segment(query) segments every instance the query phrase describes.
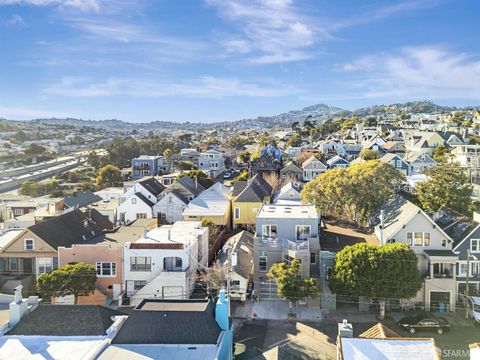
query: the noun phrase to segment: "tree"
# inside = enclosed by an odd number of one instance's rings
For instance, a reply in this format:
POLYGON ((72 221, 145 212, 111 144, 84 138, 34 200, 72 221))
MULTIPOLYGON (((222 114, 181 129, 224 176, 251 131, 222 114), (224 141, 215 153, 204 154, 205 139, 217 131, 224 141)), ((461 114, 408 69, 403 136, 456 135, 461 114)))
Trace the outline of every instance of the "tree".
POLYGON ((99 169, 101 165, 101 161, 100 157, 97 153, 96 151, 90 151, 87 157, 87 163, 95 169, 99 169))
POLYGON ((320 290, 319 286, 317 283, 316 279, 312 278, 302 279, 302 272, 301 263, 296 259, 289 262, 281 262, 273 264, 268 272, 267 276, 275 280, 277 284, 277 291, 279 296, 289 302, 289 315, 294 317, 293 309, 293 305, 297 303, 298 301, 307 297, 316 297, 320 290))
POLYGON ((438 166, 431 168, 426 171, 429 180, 419 183, 416 187, 416 193, 423 209, 432 213, 436 211, 442 206, 446 206, 461 213, 468 214, 470 210, 471 202, 470 198, 472 193, 472 187, 469 183, 469 178, 465 174, 458 163, 441 163, 438 166))
MULTIPOLYGON (((129 137, 125 139, 115 139, 105 147, 108 153, 108 162, 120 167, 128 166, 132 158, 137 158, 140 154, 140 147, 138 142, 134 139, 129 137)), ((149 152, 145 152, 146 154, 150 154, 149 152)))
POLYGON ((343 121, 341 125, 341 130, 347 130, 351 129, 358 123, 358 119, 354 117, 352 117, 343 121))
POLYGON ((239 154, 239 157, 242 163, 246 164, 250 161, 251 155, 249 152, 245 151, 239 154))
POLYGON ((243 170, 238 176, 234 178, 231 182, 233 184, 238 181, 247 181, 249 176, 249 174, 248 170, 243 170))
POLYGON ((75 305, 78 301, 78 296, 85 296, 90 294, 95 290, 96 270, 94 265, 86 264, 82 262, 74 264, 67 264, 48 273, 44 273, 40 275, 37 281, 37 290, 43 299, 49 299, 52 297, 59 297, 69 295, 73 295, 75 305))
POLYGON ((37 156, 42 154, 46 152, 46 148, 44 146, 33 143, 26 148, 25 148, 24 152, 26 155, 33 156, 37 156))
POLYGON ((201 185, 208 188, 209 187, 213 185, 213 181, 206 175, 204 171, 198 170, 189 170, 191 171, 187 171, 180 174, 176 177, 176 181, 186 176, 198 181, 201 185))
POLYGON ((385 299, 391 298, 400 299, 408 299, 414 297, 421 288, 422 284, 421 275, 418 269, 416 253, 406 244, 397 243, 382 245, 375 245, 364 243, 358 243, 352 246, 347 246, 336 255, 333 273, 330 282, 330 286, 335 293, 342 295, 359 296, 380 299, 380 316, 383 320, 385 299))
POLYGON ((110 187, 120 186, 122 183, 122 179, 121 172, 119 168, 111 164, 108 164, 103 167, 99 169, 98 175, 96 179, 96 185, 98 189, 102 189, 110 187))
POLYGON ((360 157, 364 160, 368 161, 369 160, 375 160, 380 158, 380 152, 376 150, 364 149, 362 149, 360 153, 360 157))
POLYGON ((181 170, 183 171, 186 170, 192 170, 196 169, 196 166, 190 161, 180 161, 177 163, 177 167, 181 170))
POLYGON ((279 188, 281 184, 281 179, 279 175, 275 173, 267 173, 263 175, 264 180, 270 185, 272 189, 272 193, 275 193, 279 188))
POLYGON ((300 146, 302 142, 302 138, 300 134, 296 133, 290 137, 286 143, 285 147, 296 147, 300 146))
POLYGON ((438 162, 445 162, 447 161, 450 154, 450 151, 448 147, 444 145, 440 145, 436 147, 435 148, 433 152, 433 159, 438 162))
POLYGON ((220 263, 217 259, 212 265, 212 266, 203 270, 200 276, 201 280, 206 283, 207 287, 207 292, 210 294, 214 293, 218 293, 219 289, 225 288, 227 281, 227 266, 220 263))
POLYGON ((306 203, 314 204, 322 213, 342 217, 362 225, 369 222, 373 213, 379 209, 389 197, 393 195, 404 177, 389 164, 375 160, 371 160, 364 163, 354 164, 346 169, 338 168, 328 170, 305 185, 302 191, 302 200, 306 203))
POLYGON ((213 245, 220 233, 220 229, 211 219, 207 218, 203 218, 200 224, 204 227, 208 227, 209 231, 209 246, 213 245))

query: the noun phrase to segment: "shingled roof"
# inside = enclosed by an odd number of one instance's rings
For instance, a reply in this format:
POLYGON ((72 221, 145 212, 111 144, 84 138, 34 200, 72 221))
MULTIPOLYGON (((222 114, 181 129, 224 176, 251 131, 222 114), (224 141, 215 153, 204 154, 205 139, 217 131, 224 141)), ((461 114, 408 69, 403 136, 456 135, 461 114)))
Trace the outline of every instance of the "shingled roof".
POLYGON ((141 185, 156 197, 165 190, 165 187, 158 181, 154 178, 152 177, 147 179, 146 179, 139 182, 141 185))
MULTIPOLYGON (((56 250, 61 246, 69 247, 73 244, 82 243, 102 233, 103 231, 102 225, 89 218, 87 214, 78 209, 77 209, 39 223, 31 226, 28 229, 38 236, 56 250)), ((95 212, 97 210, 92 209, 91 212, 95 212)))
POLYGON ((263 178, 263 177, 257 174, 253 178, 249 180, 246 186, 242 192, 236 197, 235 202, 262 202, 265 196, 270 196, 272 192, 272 188, 263 178))
POLYGON ((82 192, 76 192, 71 195, 64 196, 64 203, 67 207, 77 209, 75 208, 80 208, 97 202, 103 199, 89 190, 82 192))
POLYGON ((158 300, 148 299, 142 301, 137 307, 129 316, 111 343, 115 344, 216 344, 221 331, 221 329, 215 319, 215 305, 212 301, 206 300, 158 300))
POLYGON ((37 308, 24 317, 17 325, 7 332, 7 335, 40 336, 98 336, 105 335, 107 330, 113 323, 112 316, 121 315, 125 315, 118 311, 99 305, 52 305, 40 304, 37 308))

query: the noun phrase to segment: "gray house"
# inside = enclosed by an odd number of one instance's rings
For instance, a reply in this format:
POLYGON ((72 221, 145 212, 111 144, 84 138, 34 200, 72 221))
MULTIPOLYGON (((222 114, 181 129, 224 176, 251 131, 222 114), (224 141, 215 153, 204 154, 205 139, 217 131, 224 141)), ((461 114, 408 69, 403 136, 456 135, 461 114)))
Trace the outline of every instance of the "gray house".
MULTIPOLYGON (((319 239, 319 215, 314 206, 304 206, 270 205, 266 204, 261 207, 258 213, 256 221, 256 231, 254 241, 254 278, 256 290, 262 298, 276 298, 276 288, 267 277, 267 272, 274 263, 296 259, 302 260, 302 277, 314 277, 319 275, 319 252, 320 248, 319 239)), ((308 300, 308 305, 314 307, 319 305, 319 300, 308 300)))
POLYGON ((455 246, 454 252, 458 254, 457 271, 457 293, 462 294, 465 292, 467 275, 468 273, 469 285, 469 293, 480 293, 480 224, 478 224, 468 235, 455 246), (467 258, 469 255, 469 263, 470 269, 467 271, 467 258))
POLYGON ((141 178, 145 176, 153 176, 161 174, 169 171, 169 165, 166 156, 156 156, 142 155, 137 158, 132 159, 132 178, 137 179, 141 178))

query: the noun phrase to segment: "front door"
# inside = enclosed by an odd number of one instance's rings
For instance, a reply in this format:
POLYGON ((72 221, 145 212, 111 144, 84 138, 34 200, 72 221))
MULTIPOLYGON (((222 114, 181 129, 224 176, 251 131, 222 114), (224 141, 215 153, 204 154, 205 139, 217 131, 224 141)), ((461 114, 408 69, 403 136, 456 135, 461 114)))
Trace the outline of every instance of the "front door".
POLYGON ((22 273, 28 275, 33 274, 33 258, 23 258, 22 261, 23 259, 22 273))

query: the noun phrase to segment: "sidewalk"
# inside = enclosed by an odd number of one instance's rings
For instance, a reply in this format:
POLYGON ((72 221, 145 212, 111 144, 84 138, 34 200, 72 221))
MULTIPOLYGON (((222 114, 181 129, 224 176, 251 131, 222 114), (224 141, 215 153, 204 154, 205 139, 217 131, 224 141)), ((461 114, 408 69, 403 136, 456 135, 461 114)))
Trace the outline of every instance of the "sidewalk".
MULTIPOLYGON (((289 305, 287 301, 281 300, 263 300, 259 302, 247 302, 243 305, 237 304, 239 305, 232 306, 232 317, 237 318, 253 318, 262 319, 279 320, 288 319, 289 305)), ((317 309, 309 309, 304 305, 299 305, 293 310, 296 314, 296 319, 301 320, 321 321, 322 317, 321 310, 317 309)))

